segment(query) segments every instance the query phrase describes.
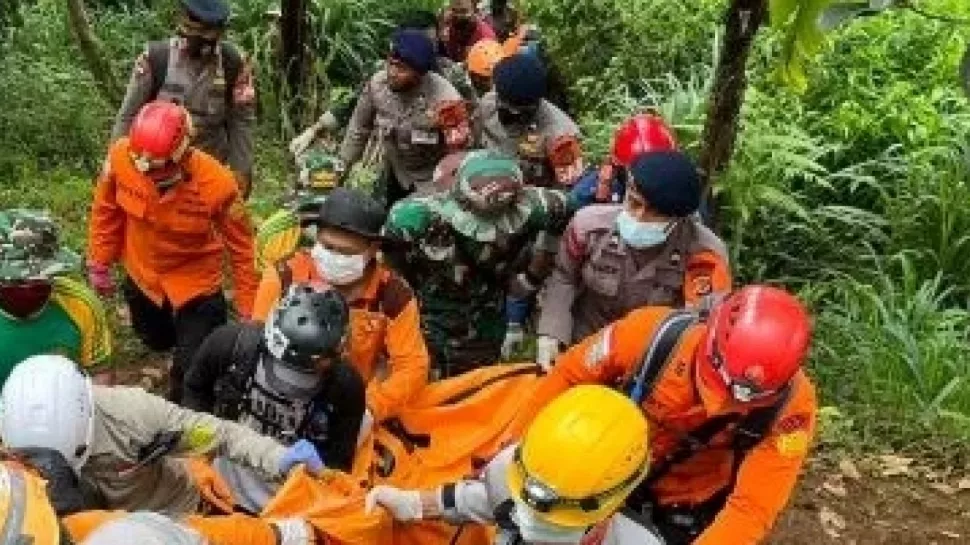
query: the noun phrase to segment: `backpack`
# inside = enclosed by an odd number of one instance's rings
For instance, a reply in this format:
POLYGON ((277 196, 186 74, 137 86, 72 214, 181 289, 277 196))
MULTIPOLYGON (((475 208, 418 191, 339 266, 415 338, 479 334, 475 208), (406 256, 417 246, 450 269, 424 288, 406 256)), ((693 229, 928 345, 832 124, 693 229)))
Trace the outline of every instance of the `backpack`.
MULTIPOLYGON (((651 488, 675 467, 707 448, 712 440, 732 424, 736 425, 731 444, 734 455, 731 481, 724 489, 728 492, 733 489, 741 463, 749 452, 762 441, 789 401, 791 394, 791 385, 781 391, 778 399, 773 405, 755 409, 746 415, 728 414, 711 419, 681 438, 680 443, 650 471, 649 475, 630 496, 627 504, 636 508, 652 501, 651 488)), ((699 313, 691 310, 679 310, 671 313, 662 321, 633 374, 620 388, 638 405, 650 396, 657 380, 669 364, 675 347, 679 344, 684 333, 692 326, 706 320, 706 312, 699 313)))
MULTIPOLYGON (((166 78, 171 45, 169 40, 149 41, 147 57, 152 79, 151 100, 157 98, 166 78)), ((242 69, 243 60, 239 50, 223 40, 220 45, 224 74, 227 83, 225 87, 226 91, 225 99, 227 107, 231 107, 233 103, 233 93, 234 85, 242 69)))

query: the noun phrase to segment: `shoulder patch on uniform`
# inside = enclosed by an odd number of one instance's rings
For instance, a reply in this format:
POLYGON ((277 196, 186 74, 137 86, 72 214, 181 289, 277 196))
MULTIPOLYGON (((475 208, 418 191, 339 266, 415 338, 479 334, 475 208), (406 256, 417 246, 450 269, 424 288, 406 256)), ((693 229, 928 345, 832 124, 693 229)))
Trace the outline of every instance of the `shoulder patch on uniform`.
POLYGON ((401 278, 393 273, 381 287, 381 292, 380 299, 382 311, 388 318, 393 319, 400 315, 409 303, 414 299, 414 294, 410 286, 401 278))
POLYGON ((253 65, 249 62, 244 62, 241 71, 233 85, 233 102, 237 105, 249 105, 256 101, 256 92, 253 71, 253 65))
POLYGON ((810 443, 810 437, 807 430, 800 430, 779 435, 775 441, 775 445, 778 451, 783 457, 790 458, 794 458, 803 456, 807 453, 810 443))
POLYGON ((584 358, 584 366, 588 369, 592 370, 601 366, 610 352, 612 332, 612 325, 599 332, 596 339, 588 348, 584 358))
POLYGON ((808 414, 804 413, 798 413, 789 415, 779 420, 775 425, 775 430, 781 434, 791 433, 803 430, 807 430, 811 420, 808 414))

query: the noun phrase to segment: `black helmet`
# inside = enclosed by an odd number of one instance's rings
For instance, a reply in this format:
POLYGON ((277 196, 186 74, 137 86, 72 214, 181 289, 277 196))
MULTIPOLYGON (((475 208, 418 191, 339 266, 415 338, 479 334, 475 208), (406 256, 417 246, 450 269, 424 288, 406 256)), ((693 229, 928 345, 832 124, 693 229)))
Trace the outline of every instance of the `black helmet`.
POLYGON ((230 15, 230 9, 228 3, 224 0, 181 0, 181 6, 191 18, 207 26, 220 27, 226 26, 230 15))
POLYGON ((313 369, 317 358, 337 356, 348 326, 349 318, 349 310, 344 298, 335 290, 318 291, 307 284, 298 284, 293 286, 287 295, 278 303, 265 327, 265 341, 268 351, 278 360, 290 367, 305 370, 313 369))
POLYGON ((367 194, 359 190, 342 187, 338 187, 331 191, 319 208, 319 225, 347 231, 370 239, 377 240, 381 239, 381 231, 386 219, 386 213, 383 206, 367 194))

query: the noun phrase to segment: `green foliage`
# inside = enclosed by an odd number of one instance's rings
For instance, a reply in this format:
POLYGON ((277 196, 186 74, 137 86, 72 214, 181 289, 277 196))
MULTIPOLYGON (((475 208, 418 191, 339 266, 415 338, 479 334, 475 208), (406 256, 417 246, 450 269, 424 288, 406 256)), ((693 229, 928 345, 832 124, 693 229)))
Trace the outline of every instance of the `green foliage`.
POLYGON ((819 25, 820 15, 834 0, 769 0, 769 9, 771 26, 783 34, 781 57, 778 64, 778 72, 782 80, 792 85, 796 90, 803 91, 807 88, 807 77, 805 73, 805 64, 813 59, 814 55, 820 51, 825 42, 825 37, 819 25))
POLYGON ((880 443, 903 449, 911 438, 932 435, 950 435, 966 440, 970 435, 963 419, 970 414, 970 345, 966 334, 970 329, 970 311, 949 305, 950 293, 940 275, 925 280, 905 253, 876 261, 874 270, 865 281, 848 277, 820 288, 815 294, 822 302, 818 312, 814 371, 828 389, 827 394, 852 407, 855 414, 855 430, 865 443, 880 443))

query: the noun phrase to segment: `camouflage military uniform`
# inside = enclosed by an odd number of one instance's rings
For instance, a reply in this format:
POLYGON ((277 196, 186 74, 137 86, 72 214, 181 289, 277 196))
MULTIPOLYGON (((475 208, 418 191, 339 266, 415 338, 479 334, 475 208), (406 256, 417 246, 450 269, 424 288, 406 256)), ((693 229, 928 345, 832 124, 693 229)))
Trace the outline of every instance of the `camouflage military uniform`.
POLYGON ((30 356, 42 354, 63 354, 86 366, 105 362, 111 355, 111 336, 103 306, 96 297, 84 284, 63 276, 77 270, 80 261, 77 255, 59 247, 57 227, 45 212, 14 209, 0 212, 0 348, 0 386, 16 364, 30 356), (23 307, 24 295, 38 289, 40 298, 33 301, 30 307, 23 307))
POLYGON ((568 198, 561 191, 521 186, 521 174, 513 158, 479 150, 469 154, 458 169, 456 183, 452 191, 405 199, 392 208, 385 229, 385 236, 407 244, 407 248, 387 253, 416 290, 422 312, 422 326, 432 354, 434 368, 444 377, 497 362, 506 328, 505 303, 509 287, 530 262, 529 248, 542 231, 561 232, 569 218, 568 198), (481 191, 492 190, 514 179, 514 187, 506 194, 514 196, 499 209, 479 214, 472 200, 466 198, 471 186, 478 185, 481 191), (480 161, 490 161, 499 167, 486 172, 475 172, 480 161))
POLYGON ((154 41, 136 61, 123 103, 118 113, 112 132, 112 141, 125 136, 133 120, 143 105, 155 99, 170 100, 184 105, 191 114, 197 134, 193 145, 215 157, 247 180, 251 179, 253 167, 253 129, 255 122, 256 97, 251 64, 233 47, 224 43, 213 57, 198 59, 186 55, 179 38, 172 38, 167 43, 154 41), (154 81, 153 73, 160 64, 166 64, 163 81, 154 81), (235 81, 229 81, 228 59, 231 55, 236 66, 235 81), (167 63, 155 60, 154 50, 167 55, 167 63))

